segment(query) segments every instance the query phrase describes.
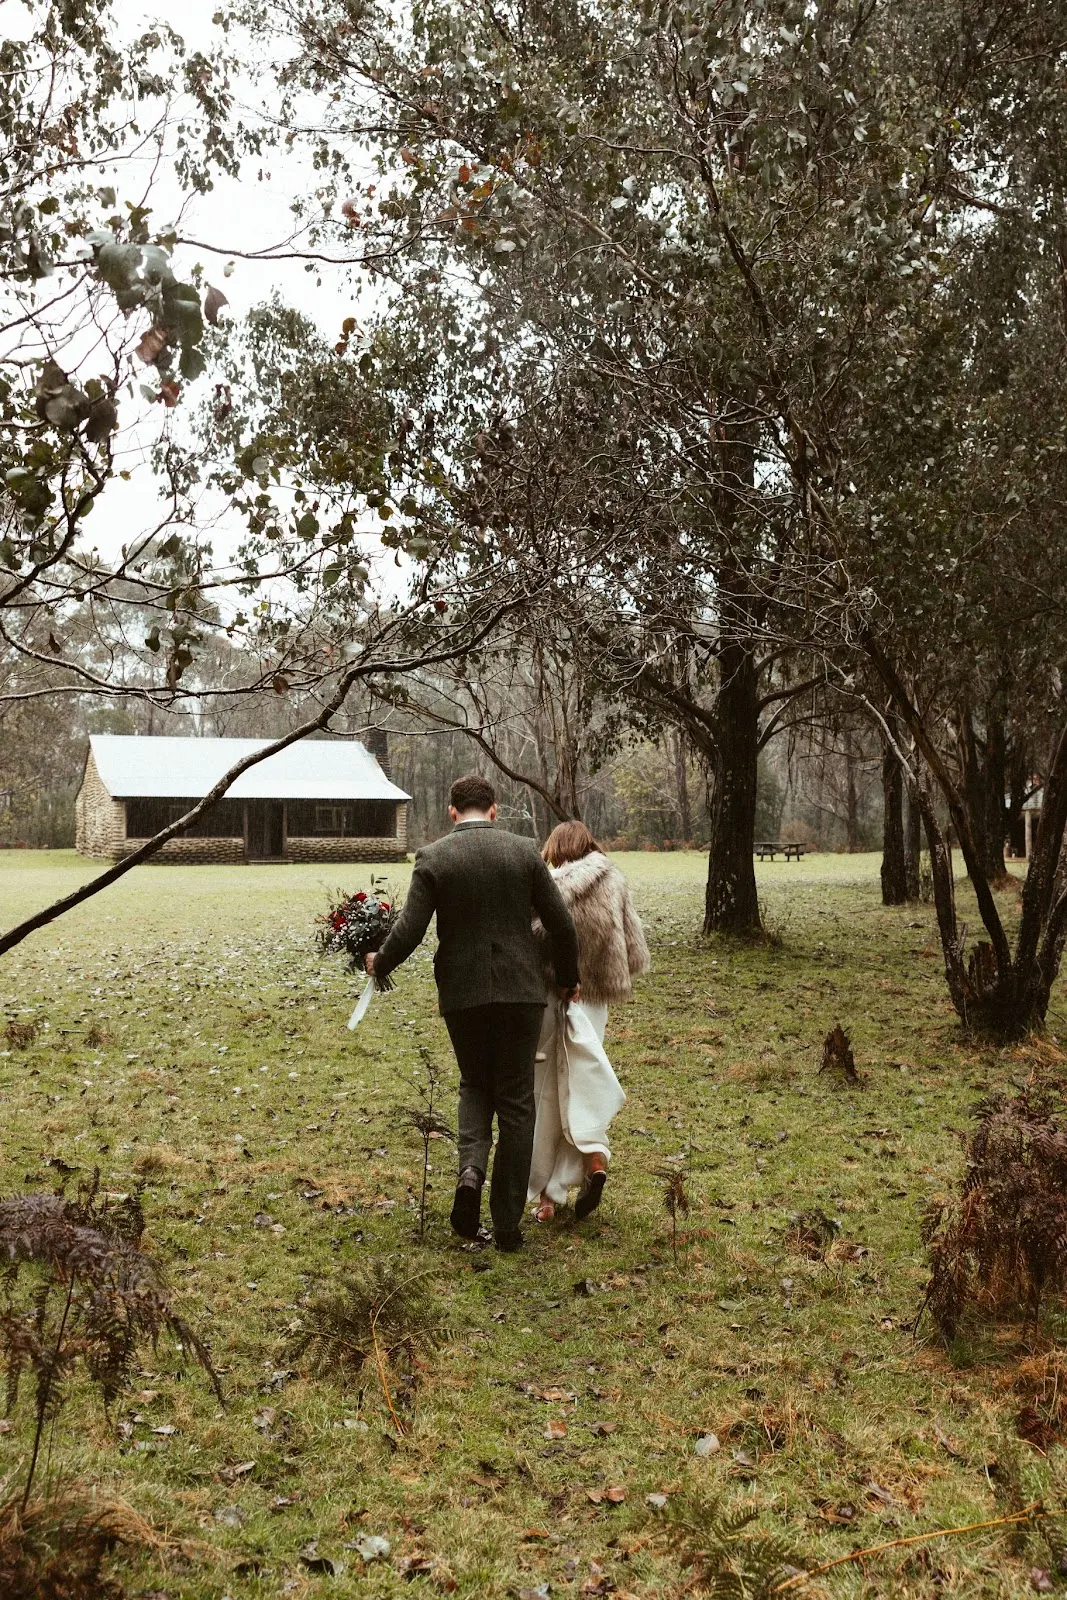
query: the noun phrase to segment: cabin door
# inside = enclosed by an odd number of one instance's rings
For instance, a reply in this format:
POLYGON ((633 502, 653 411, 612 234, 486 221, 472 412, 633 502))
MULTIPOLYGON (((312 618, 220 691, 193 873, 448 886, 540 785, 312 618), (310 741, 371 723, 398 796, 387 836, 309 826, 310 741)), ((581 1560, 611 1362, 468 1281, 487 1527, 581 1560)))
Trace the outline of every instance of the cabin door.
POLYGON ((262 800, 251 800, 247 802, 246 845, 246 856, 249 861, 282 860, 285 856, 285 829, 284 804, 278 801, 262 800))

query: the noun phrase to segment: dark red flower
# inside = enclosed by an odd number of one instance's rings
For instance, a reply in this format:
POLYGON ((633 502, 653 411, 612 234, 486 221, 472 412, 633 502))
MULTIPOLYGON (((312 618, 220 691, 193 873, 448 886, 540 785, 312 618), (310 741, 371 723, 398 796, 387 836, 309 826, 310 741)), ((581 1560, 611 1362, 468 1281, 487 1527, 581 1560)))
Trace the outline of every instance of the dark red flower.
POLYGON ((360 904, 366 902, 369 897, 366 892, 360 891, 354 897, 355 903, 360 904))

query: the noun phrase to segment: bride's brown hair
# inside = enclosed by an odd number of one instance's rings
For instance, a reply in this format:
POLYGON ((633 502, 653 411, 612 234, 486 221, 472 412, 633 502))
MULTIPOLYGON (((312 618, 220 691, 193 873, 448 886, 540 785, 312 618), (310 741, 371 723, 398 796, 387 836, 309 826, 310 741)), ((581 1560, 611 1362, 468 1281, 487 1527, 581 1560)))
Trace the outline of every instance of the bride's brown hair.
POLYGON ((544 845, 541 855, 549 866, 558 867, 566 863, 578 860, 593 852, 600 851, 599 843, 582 821, 570 821, 558 825, 549 836, 544 845))

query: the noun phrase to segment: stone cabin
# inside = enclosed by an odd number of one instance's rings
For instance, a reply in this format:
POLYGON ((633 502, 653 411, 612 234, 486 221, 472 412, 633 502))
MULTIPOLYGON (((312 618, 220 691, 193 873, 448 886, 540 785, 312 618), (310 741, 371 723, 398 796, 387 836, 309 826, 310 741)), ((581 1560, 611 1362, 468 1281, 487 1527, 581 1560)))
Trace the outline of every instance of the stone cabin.
MULTIPOLYGON (((168 841, 151 860, 192 863, 305 862, 392 862, 406 858, 409 796, 390 781, 378 760, 362 744, 349 740, 304 739, 239 775, 225 797, 183 836, 168 841)), ((92 735, 81 785, 76 802, 76 849, 84 856, 119 861, 155 833, 190 809, 237 760, 272 741, 231 738, 92 735)))

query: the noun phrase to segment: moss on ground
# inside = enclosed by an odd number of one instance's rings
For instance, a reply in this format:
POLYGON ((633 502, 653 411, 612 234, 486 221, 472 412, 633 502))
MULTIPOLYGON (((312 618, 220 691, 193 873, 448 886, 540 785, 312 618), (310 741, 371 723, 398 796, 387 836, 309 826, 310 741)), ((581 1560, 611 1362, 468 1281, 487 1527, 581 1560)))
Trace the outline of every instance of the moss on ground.
MULTIPOLYGON (((0 1051, 0 1194, 56 1182, 59 1161, 120 1191, 143 1179, 151 1246, 167 1264, 182 1310, 209 1339, 231 1396, 225 1413, 179 1351, 161 1344, 110 1421, 77 1395, 55 1435, 52 1465, 119 1495, 197 1550, 119 1569, 131 1589, 172 1597, 502 1595, 550 1584, 552 1594, 680 1594, 688 1578, 645 1496, 700 1491, 758 1507, 763 1525, 818 1561, 912 1532, 995 1517, 1016 1495, 1054 1495, 1067 1463, 1062 1443, 1041 1452, 1016 1434, 1035 1357, 1064 1346, 1065 1324, 977 1332, 947 1353, 910 1331, 925 1280, 919 1217, 961 1175, 960 1135, 978 1096, 1038 1074, 1064 1085, 1057 1009, 1046 1040, 998 1051, 965 1040, 948 1003, 930 907, 882 908, 876 856, 820 857, 756 869, 776 946, 752 948, 698 938, 704 862, 695 854, 620 856, 650 930, 655 973, 609 1022, 609 1046, 627 1090, 604 1207, 584 1226, 530 1227, 523 1255, 472 1254, 448 1233, 451 1151, 436 1142, 428 1240, 414 1239, 420 1163, 417 1137, 395 1125, 424 1046, 455 1076, 424 950, 354 1036, 343 1027, 356 985, 313 950, 310 925, 336 880, 365 885, 371 869, 147 867, 21 946, 0 968, 0 992, 8 1020, 39 1025, 29 1046, 0 1051), (288 1352, 304 1300, 374 1253, 400 1257, 432 1284, 457 1332, 394 1397, 407 1430, 397 1438, 373 1366, 347 1382, 306 1376, 288 1352), (691 1208, 675 1268, 657 1167, 684 1156, 691 1208), (818 1073, 822 1038, 837 1020, 850 1032, 863 1087, 840 1088, 818 1073), (825 1259, 811 1259, 789 1233, 795 1214, 818 1208, 841 1225, 825 1259), (390 1558, 367 1563, 355 1547, 365 1534, 389 1539, 390 1558), (711 1433, 721 1448, 698 1456, 695 1441, 711 1433)), ((821 1579, 832 1595, 1022 1596, 1050 1555, 1034 1534, 1021 1549, 996 1532, 878 1557, 821 1579)), ((0 921, 5 925, 92 874, 70 853, 0 853, 0 921)), ((0 1436, 0 1476, 15 1467, 29 1437, 25 1415, 0 1436)))

